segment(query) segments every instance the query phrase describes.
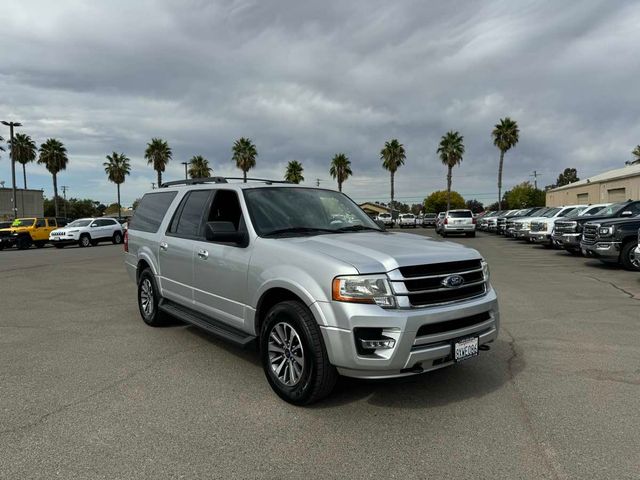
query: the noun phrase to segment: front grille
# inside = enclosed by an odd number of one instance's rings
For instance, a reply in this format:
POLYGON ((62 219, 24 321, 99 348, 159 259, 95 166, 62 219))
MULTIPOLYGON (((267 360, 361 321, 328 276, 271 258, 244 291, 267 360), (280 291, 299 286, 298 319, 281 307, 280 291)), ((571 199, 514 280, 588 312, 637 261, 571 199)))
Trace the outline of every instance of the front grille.
POLYGON ((556 221, 555 224, 555 232, 558 233, 572 233, 576 232, 576 230, 577 222, 573 221, 556 221))
POLYGON ((522 223, 514 223, 514 229, 519 231, 524 229, 524 224, 522 223))
POLYGON ((535 232, 547 231, 547 226, 545 222, 532 222, 530 231, 535 232))
POLYGON ((584 225, 582 241, 586 244, 593 244, 596 242, 599 225, 597 224, 588 224, 588 223, 584 225))
POLYGON ((507 220, 506 224, 506 228, 508 229, 510 228, 514 228, 515 222, 514 220, 507 220))
POLYGON ((9 236, 11 235, 11 231, 7 230, 0 230, 0 236, 2 237, 9 236))
POLYGON ((448 262, 425 265, 402 267, 398 270, 403 278, 392 278, 392 282, 396 284, 395 291, 405 292, 397 294, 408 298, 408 306, 429 306, 452 302, 462 301, 485 294, 487 286, 484 278, 481 260, 470 260, 468 261, 448 262), (463 280, 461 285, 453 287, 446 286, 442 281, 451 275, 459 275, 463 280))
POLYGON ((458 319, 423 325, 418 329, 417 335, 418 337, 436 334, 470 327, 485 322, 491 318, 490 312, 485 312, 483 313, 458 319))

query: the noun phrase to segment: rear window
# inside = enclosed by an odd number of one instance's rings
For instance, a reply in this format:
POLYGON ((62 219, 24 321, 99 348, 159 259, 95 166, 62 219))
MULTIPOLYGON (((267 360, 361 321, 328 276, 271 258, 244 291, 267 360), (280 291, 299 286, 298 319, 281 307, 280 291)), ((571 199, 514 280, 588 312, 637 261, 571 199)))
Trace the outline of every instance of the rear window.
POLYGON ((136 230, 153 233, 157 232, 164 217, 169 207, 178 192, 175 191, 166 192, 150 193, 144 195, 135 211, 129 226, 129 230, 136 230))
POLYGON ((454 218, 472 218, 472 216, 473 216, 471 211, 450 211, 448 215, 449 217, 454 218))

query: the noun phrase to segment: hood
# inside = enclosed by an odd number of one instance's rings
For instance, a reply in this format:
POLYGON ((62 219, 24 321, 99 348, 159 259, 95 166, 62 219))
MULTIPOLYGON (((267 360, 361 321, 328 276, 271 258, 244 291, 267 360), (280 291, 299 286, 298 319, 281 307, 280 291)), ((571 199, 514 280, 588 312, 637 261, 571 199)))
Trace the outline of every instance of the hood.
POLYGON ((604 217, 603 221, 598 221, 598 218, 594 219, 594 223, 598 223, 602 226, 606 226, 623 224, 632 223, 630 224, 636 223, 640 224, 640 216, 635 216, 637 217, 611 218, 604 217))
POLYGON ((481 259, 480 253, 473 249, 451 242, 434 241, 433 239, 416 234, 396 233, 360 232, 362 233, 331 234, 281 239, 299 248, 310 249, 322 254, 327 255, 354 266, 361 274, 387 272, 403 266, 407 266, 454 261, 481 259))

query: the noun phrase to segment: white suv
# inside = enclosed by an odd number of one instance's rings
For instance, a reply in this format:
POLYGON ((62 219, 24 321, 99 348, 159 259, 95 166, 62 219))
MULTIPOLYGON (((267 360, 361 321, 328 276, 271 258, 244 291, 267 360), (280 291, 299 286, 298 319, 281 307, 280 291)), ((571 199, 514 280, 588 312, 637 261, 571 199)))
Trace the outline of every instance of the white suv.
POLYGON ((110 218, 84 218, 73 221, 63 228, 55 229, 50 233, 49 240, 56 248, 63 248, 68 245, 76 244, 81 247, 96 246, 99 242, 110 241, 115 244, 120 244, 123 240, 123 227, 116 219, 110 218))
POLYGON ((446 212, 441 222, 440 229, 440 233, 444 238, 449 234, 464 234, 467 236, 475 237, 476 225, 476 220, 470 210, 462 209, 458 209, 456 210, 450 210, 446 212))

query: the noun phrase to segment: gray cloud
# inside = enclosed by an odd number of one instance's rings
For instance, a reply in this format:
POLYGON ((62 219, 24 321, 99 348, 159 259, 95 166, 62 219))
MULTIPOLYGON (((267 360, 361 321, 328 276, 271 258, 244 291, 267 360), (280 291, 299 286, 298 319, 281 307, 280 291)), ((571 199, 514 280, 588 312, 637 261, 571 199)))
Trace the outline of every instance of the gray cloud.
MULTIPOLYGON (((395 136, 406 145, 408 160, 397 176, 397 196, 412 202, 445 185, 445 171, 434 153, 440 136, 452 128, 464 134, 467 152, 462 165, 454 171, 454 189, 487 202, 494 201, 498 153, 491 143, 490 130, 500 117, 511 115, 521 126, 521 142, 507 155, 505 186, 528 179, 533 168, 543 173, 542 184, 551 183, 562 169, 573 165, 582 177, 622 165, 640 139, 638 103, 640 5, 632 1, 536 2, 289 2, 146 1, 137 2, 23 1, 3 6, 2 51, 0 66, 0 111, 3 117, 19 119, 38 143, 53 135, 67 144, 71 162, 62 179, 74 195, 113 201, 115 188, 107 183, 101 167, 105 155, 116 149, 131 156, 134 169, 123 189, 124 201, 133 201, 156 178, 142 157, 146 142, 154 135, 168 139, 176 155, 165 178, 181 176, 181 162, 198 153, 209 158, 218 174, 237 174, 230 160, 230 147, 238 136, 250 136, 258 146, 259 156, 255 175, 281 177, 287 160, 302 160, 308 182, 318 177, 331 186, 327 163, 336 152, 347 152, 353 163, 354 177, 346 182, 344 190, 358 200, 388 198, 388 175, 380 168, 379 151, 385 141, 395 136)), ((28 166, 32 185, 51 191, 50 179, 41 166, 28 166)), ((9 180, 7 154, 0 158, 0 179, 9 180)))

